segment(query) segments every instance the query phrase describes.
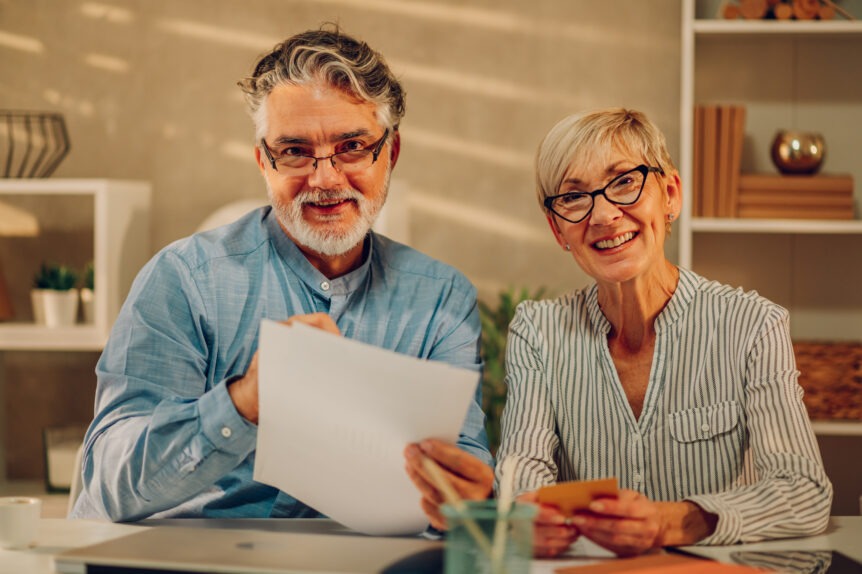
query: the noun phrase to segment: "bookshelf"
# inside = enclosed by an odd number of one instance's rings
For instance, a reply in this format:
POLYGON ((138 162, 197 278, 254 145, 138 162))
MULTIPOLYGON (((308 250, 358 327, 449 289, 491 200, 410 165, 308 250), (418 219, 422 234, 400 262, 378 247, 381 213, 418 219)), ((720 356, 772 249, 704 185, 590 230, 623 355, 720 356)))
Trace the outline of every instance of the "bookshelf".
MULTIPOLYGON (((862 195, 862 164, 858 155, 862 125, 862 58, 862 20, 805 21, 723 20, 716 18, 722 3, 716 0, 682 0, 680 172, 686 194, 679 226, 679 264, 707 277, 756 291, 791 310, 791 329, 794 339, 862 341, 862 292, 847 286, 862 283, 862 222, 859 218, 862 195), (819 131, 826 139, 826 157, 820 175, 850 174, 854 182, 855 220, 841 220, 696 217, 693 212, 693 169, 696 146, 694 135, 696 106, 707 104, 743 104, 747 113, 741 166, 743 173, 778 174, 770 159, 771 140, 780 128, 819 131)), ((862 2, 844 5, 862 19, 862 2)))

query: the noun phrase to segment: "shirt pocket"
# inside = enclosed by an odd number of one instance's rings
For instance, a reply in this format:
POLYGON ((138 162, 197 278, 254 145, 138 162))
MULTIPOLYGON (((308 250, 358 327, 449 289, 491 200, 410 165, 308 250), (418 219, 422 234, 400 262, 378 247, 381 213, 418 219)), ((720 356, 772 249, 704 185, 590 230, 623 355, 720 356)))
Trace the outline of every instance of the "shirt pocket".
POLYGON ((678 498, 699 494, 720 492, 731 488, 739 478, 746 448, 744 426, 741 422, 741 405, 736 401, 732 400, 711 405, 686 409, 670 413, 668 422, 671 439, 671 463, 674 468, 675 488, 678 498))

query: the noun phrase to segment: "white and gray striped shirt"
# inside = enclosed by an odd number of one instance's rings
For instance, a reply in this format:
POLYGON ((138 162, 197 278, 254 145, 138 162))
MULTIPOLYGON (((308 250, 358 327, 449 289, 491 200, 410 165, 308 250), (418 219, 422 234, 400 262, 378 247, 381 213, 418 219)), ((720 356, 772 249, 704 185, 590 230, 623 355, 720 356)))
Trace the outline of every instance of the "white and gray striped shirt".
POLYGON ((727 544, 818 533, 827 525, 832 493, 804 405, 789 334, 787 311, 756 294, 709 281, 682 268, 675 293, 655 321, 656 338, 652 369, 640 419, 634 417, 616 372, 606 340, 611 326, 599 308, 596 285, 552 300, 523 302, 510 325, 507 353, 508 396, 502 419, 502 441, 497 462, 515 457, 516 487, 520 493, 554 482, 617 476, 622 488, 636 490, 657 501, 689 500, 720 517, 716 531, 701 544, 727 544))

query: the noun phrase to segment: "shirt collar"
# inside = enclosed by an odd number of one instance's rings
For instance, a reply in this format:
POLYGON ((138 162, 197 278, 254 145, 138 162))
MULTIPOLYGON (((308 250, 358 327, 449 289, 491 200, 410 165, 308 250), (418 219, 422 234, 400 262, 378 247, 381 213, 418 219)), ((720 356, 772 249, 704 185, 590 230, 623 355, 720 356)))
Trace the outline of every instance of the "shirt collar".
MULTIPOLYGON (((655 323, 656 334, 669 328, 682 317, 694 297, 701 278, 695 273, 685 269, 679 268, 679 278, 676 290, 665 307, 657 317, 655 323)), ((593 284, 589 289, 586 295, 587 308, 590 320, 596 329, 606 334, 610 332, 612 326, 603 313, 598 302, 598 284, 593 284)))
POLYGON ((312 290, 322 297, 328 299, 334 296, 346 296, 360 288, 365 282, 368 276, 375 242, 373 233, 369 232, 365 239, 366 245, 366 251, 364 260, 358 268, 340 277, 329 279, 311 264, 302 252, 296 245, 283 231, 273 210, 265 217, 265 224, 273 245, 280 256, 296 275, 301 280, 312 290))

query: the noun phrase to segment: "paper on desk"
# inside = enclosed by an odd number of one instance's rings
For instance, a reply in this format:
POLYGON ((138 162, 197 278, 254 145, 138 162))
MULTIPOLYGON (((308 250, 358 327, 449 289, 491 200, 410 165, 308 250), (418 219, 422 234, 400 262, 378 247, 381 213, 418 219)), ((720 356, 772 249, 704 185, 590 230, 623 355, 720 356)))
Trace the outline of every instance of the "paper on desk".
POLYGON ((418 533, 429 524, 420 506, 420 495, 406 474, 403 450, 408 443, 432 437, 455 443, 478 384, 479 373, 439 362, 420 360, 328 333, 302 324, 288 326, 271 321, 262 321, 259 350, 259 417, 254 479, 276 487, 353 530, 378 535, 418 533))

